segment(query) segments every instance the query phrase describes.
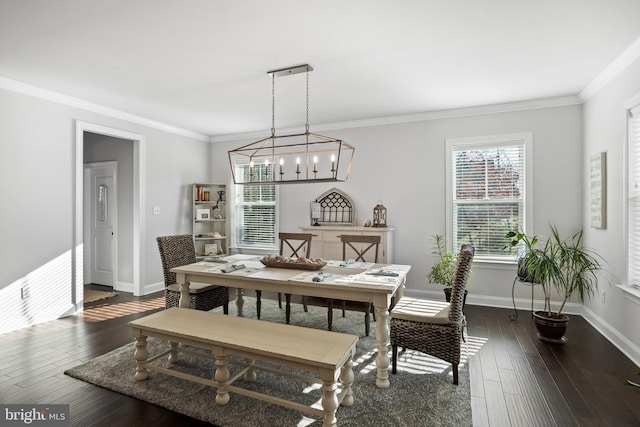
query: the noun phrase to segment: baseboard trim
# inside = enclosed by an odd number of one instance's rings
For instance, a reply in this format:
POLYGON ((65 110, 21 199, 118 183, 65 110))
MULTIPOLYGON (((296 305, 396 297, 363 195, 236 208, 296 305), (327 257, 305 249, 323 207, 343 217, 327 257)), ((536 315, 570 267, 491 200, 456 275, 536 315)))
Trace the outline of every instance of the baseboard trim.
POLYGON ((145 285, 143 288, 143 295, 146 295, 164 290, 164 282, 158 282, 153 284, 145 285))
POLYGON ((594 312, 587 307, 583 307, 583 317, 597 330, 624 354, 636 364, 640 369, 640 348, 625 337, 618 331, 594 312))
POLYGON ((122 282, 118 282, 113 286, 114 291, 116 291, 132 293, 134 288, 133 283, 122 282))

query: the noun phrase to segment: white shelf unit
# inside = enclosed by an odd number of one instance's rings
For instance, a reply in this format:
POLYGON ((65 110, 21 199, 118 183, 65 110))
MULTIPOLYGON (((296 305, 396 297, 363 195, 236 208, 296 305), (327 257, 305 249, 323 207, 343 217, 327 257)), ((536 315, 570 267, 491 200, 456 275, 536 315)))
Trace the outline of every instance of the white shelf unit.
POLYGON ((192 185, 193 225, 192 230, 196 252, 197 259, 201 259, 208 256, 225 255, 229 255, 229 245, 228 240, 229 232, 227 194, 227 185, 223 184, 203 184, 197 183, 192 185), (211 249, 209 245, 215 244, 215 254, 211 251, 207 252, 207 249, 211 249))

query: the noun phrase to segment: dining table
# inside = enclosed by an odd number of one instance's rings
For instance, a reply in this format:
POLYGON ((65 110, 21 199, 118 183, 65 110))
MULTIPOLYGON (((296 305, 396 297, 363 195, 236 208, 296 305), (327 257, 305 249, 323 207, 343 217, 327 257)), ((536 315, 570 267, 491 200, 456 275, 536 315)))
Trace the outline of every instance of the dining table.
POLYGON ((259 256, 238 254, 224 257, 204 259, 192 264, 173 268, 181 294, 179 306, 189 308, 189 287, 192 282, 218 285, 237 289, 236 303, 238 316, 243 316, 243 289, 280 293, 288 296, 295 295, 365 302, 374 305, 376 323, 375 336, 377 343, 377 353, 375 361, 377 371, 376 384, 377 388, 388 388, 390 384, 388 375, 390 363, 388 354, 389 338, 389 310, 393 298, 398 299, 402 296, 407 274, 412 266, 408 265, 331 260, 322 261, 323 266, 316 270, 309 269, 310 265, 295 265, 295 262, 281 263, 276 266, 264 264, 259 256))

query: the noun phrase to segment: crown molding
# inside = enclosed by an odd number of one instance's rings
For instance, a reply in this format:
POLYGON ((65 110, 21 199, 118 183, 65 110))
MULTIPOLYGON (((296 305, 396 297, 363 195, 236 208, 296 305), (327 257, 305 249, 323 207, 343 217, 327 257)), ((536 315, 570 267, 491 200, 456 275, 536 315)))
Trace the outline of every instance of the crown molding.
MULTIPOLYGON (((173 126, 157 121, 86 101, 56 92, 6 78, 0 76, 0 89, 12 91, 115 118, 202 141, 215 142, 227 142, 257 139, 270 135, 270 129, 251 132, 209 136, 173 126)), ((367 119, 319 124, 313 125, 313 132, 340 129, 359 128, 463 117, 510 112, 580 104, 584 101, 578 96, 571 95, 559 97, 546 98, 509 103, 496 104, 427 112, 367 119)), ((301 127, 279 129, 277 134, 286 134, 302 132, 301 127)))
POLYGON ((586 101, 596 94, 602 88, 609 83, 626 69, 636 60, 640 57, 640 38, 638 38, 626 49, 609 65, 584 88, 579 94, 580 99, 584 102, 586 101))
POLYGON ((10 79, 6 78, 0 76, 0 89, 4 89, 64 105, 77 108, 149 127, 170 133, 187 137, 202 141, 209 141, 209 137, 193 131, 180 128, 150 119, 93 103, 77 98, 10 79))
MULTIPOLYGON (((410 114, 377 118, 312 125, 314 132, 330 130, 368 127, 453 118, 474 116, 537 109, 581 104, 583 102, 577 95, 566 96, 531 100, 518 102, 488 105, 410 114)), ((242 140, 250 140, 263 138, 271 134, 270 129, 261 131, 211 136, 210 142, 228 142, 242 140)), ((278 134, 286 134, 304 131, 299 128, 279 129, 278 134)))

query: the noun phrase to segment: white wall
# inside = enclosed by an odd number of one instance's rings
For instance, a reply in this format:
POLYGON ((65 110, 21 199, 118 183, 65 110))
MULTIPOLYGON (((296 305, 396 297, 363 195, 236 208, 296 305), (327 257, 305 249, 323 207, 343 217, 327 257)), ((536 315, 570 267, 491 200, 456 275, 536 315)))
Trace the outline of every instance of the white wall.
POLYGON ((210 181, 209 155, 210 143, 191 140, 187 138, 166 134, 164 138, 154 139, 152 144, 149 140, 146 161, 146 230, 146 249, 143 253, 144 264, 147 268, 145 280, 145 294, 153 290, 163 289, 164 285, 160 260, 156 240, 156 236, 175 234, 192 234, 192 215, 191 192, 193 183, 210 181), (154 206, 160 207, 161 214, 157 216, 150 215, 154 206))
POLYGON ((607 211, 608 219, 606 229, 589 228, 589 185, 583 187, 583 207, 585 227, 585 243, 602 255, 607 262, 606 269, 599 283, 599 294, 591 301, 586 302, 586 317, 621 348, 640 366, 640 299, 632 297, 615 285, 625 282, 624 213, 624 165, 626 161, 624 145, 625 126, 623 105, 629 98, 640 93, 640 60, 636 60, 633 64, 584 104, 584 140, 585 148, 582 162, 585 168, 583 179, 585 183, 589 182, 588 164, 590 156, 603 151, 607 153, 607 211))
POLYGON ((145 140, 145 155, 142 159, 143 183, 142 241, 140 270, 141 282, 145 292, 162 288, 162 270, 155 240, 158 235, 190 231, 191 215, 187 192, 191 183, 209 180, 209 143, 183 136, 4 89, 0 89, 0 171, 0 195, 2 202, 0 213, 0 233, 2 240, 0 247, 0 297, 4 308, 0 314, 0 333, 74 313, 79 298, 73 296, 73 274, 71 263, 74 224, 75 120, 98 124, 142 135, 145 140), (151 216, 153 206, 161 207, 161 216, 151 216))
MULTIPOLYGON (((561 231, 574 231, 582 226, 582 110, 580 105, 388 125, 317 132, 343 139, 356 147, 353 167, 349 181, 335 186, 350 195, 356 203, 358 223, 372 216, 372 209, 380 198, 387 209, 389 225, 395 228, 394 262, 412 265, 407 285, 407 293, 429 295, 444 298, 440 286, 427 284, 427 273, 433 263, 431 235, 445 233, 445 138, 477 136, 533 131, 534 193, 534 233, 546 236, 549 223, 556 224, 561 231)), ((485 265, 474 263, 468 302, 507 307, 511 306, 511 288, 515 269, 511 266, 485 265)), ((280 227, 284 232, 309 223, 309 202, 333 186, 329 184, 296 184, 281 186, 280 227)), ((252 141, 236 141, 212 144, 212 167, 216 172, 215 180, 230 181, 227 151, 252 141)), ((523 307, 530 307, 530 288, 518 287, 517 292, 518 304, 523 307)))

